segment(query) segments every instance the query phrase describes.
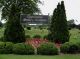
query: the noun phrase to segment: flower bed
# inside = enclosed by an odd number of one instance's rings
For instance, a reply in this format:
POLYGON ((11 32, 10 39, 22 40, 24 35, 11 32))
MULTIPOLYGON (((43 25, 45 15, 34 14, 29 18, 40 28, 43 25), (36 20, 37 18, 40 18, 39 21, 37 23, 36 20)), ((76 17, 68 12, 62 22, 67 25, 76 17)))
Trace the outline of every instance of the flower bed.
POLYGON ((29 44, 33 46, 35 48, 39 47, 41 43, 50 42, 46 39, 45 39, 33 38, 34 39, 27 40, 25 43, 29 44))

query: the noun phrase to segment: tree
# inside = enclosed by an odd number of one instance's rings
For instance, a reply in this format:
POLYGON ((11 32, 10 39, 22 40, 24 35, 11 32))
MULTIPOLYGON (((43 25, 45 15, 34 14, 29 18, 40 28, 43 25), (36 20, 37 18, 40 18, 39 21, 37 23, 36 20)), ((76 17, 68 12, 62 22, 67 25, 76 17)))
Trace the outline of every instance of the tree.
POLYGON ((62 1, 61 4, 61 23, 62 21, 60 29, 61 29, 61 31, 62 35, 61 33, 62 37, 61 38, 63 44, 64 43, 69 41, 69 34, 67 22, 66 13, 64 3, 64 1, 62 1))
POLYGON ((76 28, 76 25, 74 19, 70 20, 67 22, 69 28, 76 28))
POLYGON ((6 27, 4 33, 4 40, 7 41, 15 43, 24 42, 25 40, 25 33, 23 28, 20 23, 20 19, 19 21, 20 17, 20 9, 18 9, 18 5, 17 7, 14 3, 11 5, 9 16, 9 18, 6 24, 6 27))
POLYGON ((51 41, 53 41, 54 36, 53 35, 56 29, 55 26, 56 21, 55 23, 57 15, 56 12, 57 14, 57 9, 55 7, 55 9, 52 16, 50 24, 50 29, 49 27, 50 32, 49 32, 47 40, 48 39, 51 41))
POLYGON ((78 27, 76 28, 80 30, 80 24, 75 26, 78 27))
POLYGON ((36 13, 40 13, 40 9, 38 7, 38 3, 41 3, 40 0, 0 0, 0 7, 2 10, 2 19, 8 19, 9 18, 10 8, 13 3, 17 6, 18 6, 17 9, 18 7, 20 11, 20 15, 21 13, 24 14, 30 14, 31 15, 36 13))
POLYGON ((68 21, 68 25, 72 24, 76 24, 75 23, 74 19, 72 19, 68 21))
POLYGON ((23 28, 20 23, 20 14, 28 14, 32 15, 33 14, 41 12, 40 11, 40 9, 39 9, 37 4, 41 2, 38 0, 0 0, 0 7, 2 10, 2 19, 6 19, 7 20, 6 27, 4 33, 4 40, 6 41, 15 42, 13 43, 20 42, 24 42, 25 40, 25 33, 23 28))
POLYGON ((67 23, 66 15, 65 10, 64 1, 61 1, 61 5, 59 2, 56 9, 54 10, 51 23, 50 28, 50 33, 49 33, 51 37, 51 41, 52 40, 55 42, 60 43, 64 43, 68 41, 69 41, 69 33, 67 23))

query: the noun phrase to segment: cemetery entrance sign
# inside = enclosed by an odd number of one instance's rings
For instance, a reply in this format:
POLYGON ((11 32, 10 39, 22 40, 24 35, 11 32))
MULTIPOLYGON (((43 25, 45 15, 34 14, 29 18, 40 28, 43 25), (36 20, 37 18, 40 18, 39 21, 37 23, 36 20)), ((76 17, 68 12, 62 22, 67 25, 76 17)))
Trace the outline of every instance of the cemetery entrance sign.
POLYGON ((27 25, 48 25, 49 21, 49 15, 31 15, 21 14, 20 19, 22 24, 27 25))

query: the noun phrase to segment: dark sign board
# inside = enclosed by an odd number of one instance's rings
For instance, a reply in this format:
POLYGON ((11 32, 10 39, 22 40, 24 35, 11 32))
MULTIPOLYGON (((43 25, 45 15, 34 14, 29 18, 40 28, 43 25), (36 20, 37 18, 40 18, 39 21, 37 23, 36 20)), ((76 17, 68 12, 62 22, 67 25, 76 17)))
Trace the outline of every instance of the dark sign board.
POLYGON ((29 25, 30 24, 48 24, 49 20, 49 16, 47 15, 30 15, 22 14, 20 18, 21 19, 21 23, 25 23, 29 25))

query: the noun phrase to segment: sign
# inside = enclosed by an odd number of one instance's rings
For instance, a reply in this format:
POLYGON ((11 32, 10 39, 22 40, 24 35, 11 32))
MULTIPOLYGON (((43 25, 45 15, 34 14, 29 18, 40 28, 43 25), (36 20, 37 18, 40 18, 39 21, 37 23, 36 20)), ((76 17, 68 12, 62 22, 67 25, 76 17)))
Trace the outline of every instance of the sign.
POLYGON ((49 23, 49 16, 47 15, 30 15, 22 14, 20 18, 21 19, 21 23, 30 25, 30 24, 43 25, 43 24, 46 25, 49 23))

